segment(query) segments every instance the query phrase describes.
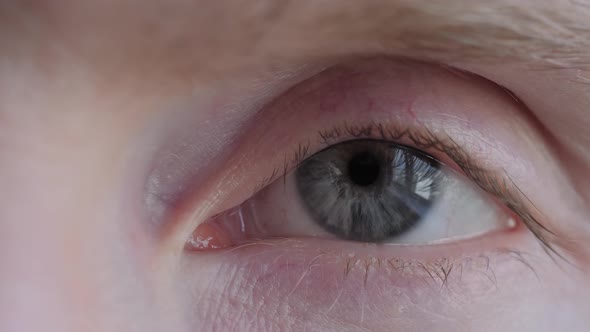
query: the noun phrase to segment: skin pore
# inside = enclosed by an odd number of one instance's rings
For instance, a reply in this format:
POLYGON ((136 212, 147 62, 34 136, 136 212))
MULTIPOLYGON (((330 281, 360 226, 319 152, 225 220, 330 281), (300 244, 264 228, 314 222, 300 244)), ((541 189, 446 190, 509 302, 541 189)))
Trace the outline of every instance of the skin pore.
MULTIPOLYGON (((0 177, 4 189, 0 193, 0 331, 98 331, 315 330, 422 331, 586 331, 590 312, 590 226, 588 218, 590 198, 590 68, 590 3, 583 1, 446 1, 442 3, 407 1, 124 1, 3 2, 0 6, 0 177), (311 155, 325 147, 317 134, 344 126, 376 123, 427 131, 456 143, 479 165, 511 185, 521 207, 543 226, 555 253, 541 245, 526 226, 440 246, 380 246, 313 238, 264 239, 229 251, 198 253, 186 249, 186 241, 203 222, 246 201, 281 199, 284 205, 290 194, 274 186, 297 165, 289 162, 303 144, 311 155)), ((522 217, 500 194, 491 192, 465 170, 456 169, 482 188, 491 201, 522 217)), ((450 164, 457 163, 448 153, 425 151, 450 164)), ((295 220, 292 214, 268 219, 295 220)))

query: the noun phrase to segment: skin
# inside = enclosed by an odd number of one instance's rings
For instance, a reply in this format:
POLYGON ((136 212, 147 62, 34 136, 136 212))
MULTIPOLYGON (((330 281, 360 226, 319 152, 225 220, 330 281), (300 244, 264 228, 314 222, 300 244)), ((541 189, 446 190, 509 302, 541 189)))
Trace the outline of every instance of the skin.
MULTIPOLYGON (((3 2, 0 6, 0 209, 0 331, 190 331, 225 330, 516 331, 585 331, 590 321, 590 220, 590 130, 589 40, 590 4, 584 1, 448 1, 443 5, 410 1, 325 2, 151 1, 107 1, 3 2), (511 178, 524 208, 551 231, 544 234, 556 253, 547 252, 522 222, 512 229, 503 228, 480 237, 433 246, 366 245, 327 238, 283 235, 225 251, 193 251, 185 245, 201 224, 249 199, 259 203, 268 223, 304 221, 301 212, 272 213, 272 208, 287 203, 293 193, 280 194, 280 181, 266 181, 276 168, 282 169, 300 143, 310 141, 310 153, 323 148, 316 132, 344 123, 377 122, 424 128, 453 138, 480 166, 511 178)), ((511 213, 501 199, 483 191, 503 211, 511 213)), ((443 152, 429 151, 439 159, 454 164, 443 152)))

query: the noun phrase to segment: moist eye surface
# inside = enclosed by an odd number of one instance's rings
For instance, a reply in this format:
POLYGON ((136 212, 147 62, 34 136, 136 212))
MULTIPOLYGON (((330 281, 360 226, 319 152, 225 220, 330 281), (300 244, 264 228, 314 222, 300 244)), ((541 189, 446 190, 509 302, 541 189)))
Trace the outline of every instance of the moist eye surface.
POLYGON ((376 140, 355 140, 334 145, 315 154, 302 163, 296 171, 296 182, 298 194, 312 220, 326 230, 343 239, 368 242, 380 242, 402 234, 416 226, 430 210, 440 195, 445 176, 440 170, 440 164, 432 158, 417 150, 389 142, 376 140))

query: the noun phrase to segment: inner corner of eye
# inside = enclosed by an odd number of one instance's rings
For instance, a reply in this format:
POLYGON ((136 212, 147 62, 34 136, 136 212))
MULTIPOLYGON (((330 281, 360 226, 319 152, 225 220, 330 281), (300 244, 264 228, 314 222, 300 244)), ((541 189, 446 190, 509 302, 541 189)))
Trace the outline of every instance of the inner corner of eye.
POLYGON ((199 251, 204 251, 211 250, 220 249, 228 247, 228 242, 226 237, 224 236, 223 232, 219 232, 216 226, 208 223, 202 223, 197 227, 189 237, 186 243, 186 248, 190 250, 199 251))
POLYGON ((229 231, 231 230, 223 219, 225 219, 222 212, 222 214, 213 217, 206 220, 197 226, 195 230, 191 233, 185 245, 186 249, 194 251, 207 251, 227 248, 233 245, 231 235, 229 231))
POLYGON ((236 246, 244 243, 255 238, 262 237, 263 230, 256 225, 254 211, 249 200, 239 205, 209 218, 197 226, 195 230, 190 234, 185 246, 186 249, 193 251, 212 251, 224 249, 236 246))

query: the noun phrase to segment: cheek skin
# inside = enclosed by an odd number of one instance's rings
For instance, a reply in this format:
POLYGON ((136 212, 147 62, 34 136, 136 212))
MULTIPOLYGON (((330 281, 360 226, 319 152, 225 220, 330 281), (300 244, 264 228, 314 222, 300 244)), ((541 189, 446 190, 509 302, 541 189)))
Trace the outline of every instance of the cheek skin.
POLYGON ((53 77, 18 71, 12 75, 0 75, 0 181, 3 187, 0 196, 0 331, 161 331, 165 327, 177 332, 181 326, 173 311, 164 313, 164 309, 175 306, 166 287, 164 263, 154 263, 157 248, 135 204, 139 195, 142 169, 146 166, 138 156, 137 137, 144 119, 139 119, 133 110, 150 110, 148 98, 123 98, 109 91, 95 91, 88 89, 92 76, 78 82, 65 72, 53 77), (7 86, 16 91, 34 91, 34 97, 22 99, 22 93, 11 94, 7 86))

